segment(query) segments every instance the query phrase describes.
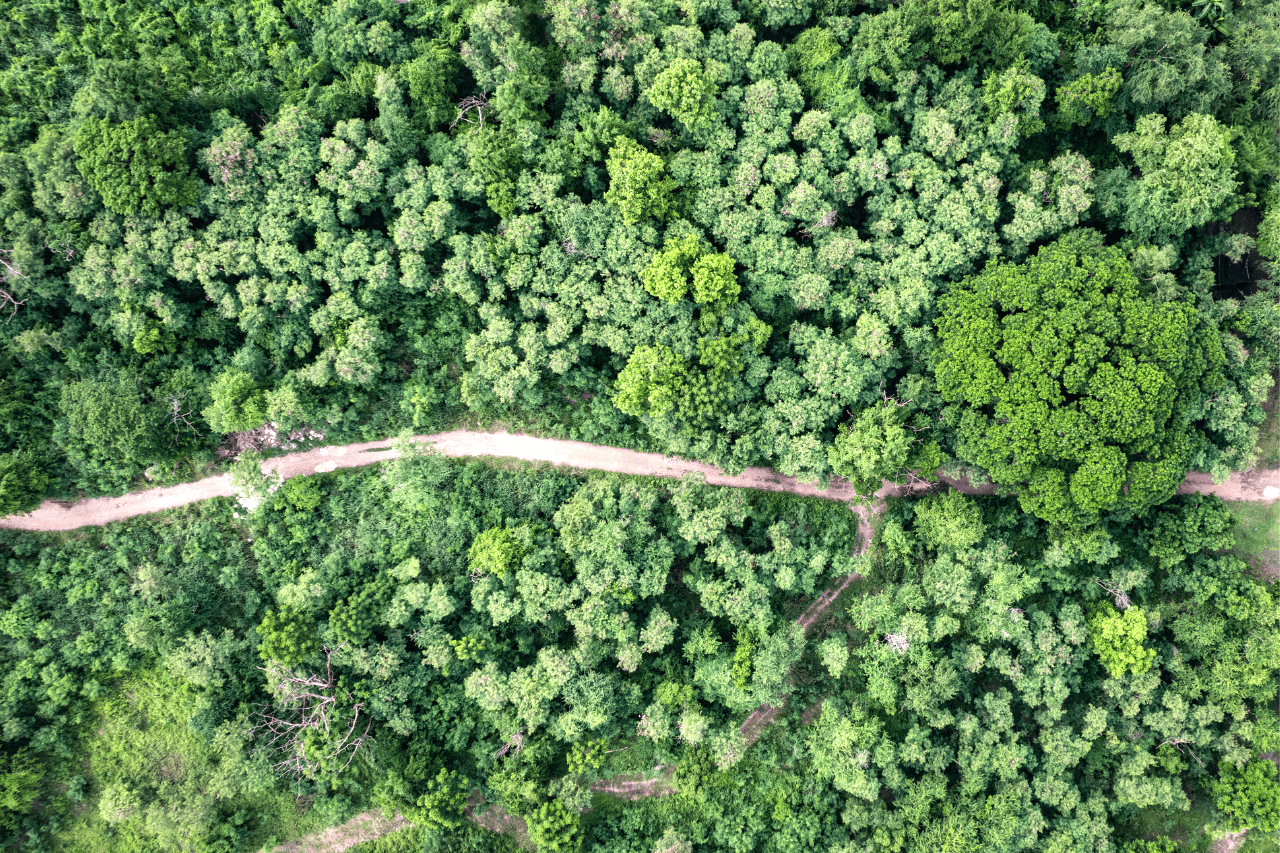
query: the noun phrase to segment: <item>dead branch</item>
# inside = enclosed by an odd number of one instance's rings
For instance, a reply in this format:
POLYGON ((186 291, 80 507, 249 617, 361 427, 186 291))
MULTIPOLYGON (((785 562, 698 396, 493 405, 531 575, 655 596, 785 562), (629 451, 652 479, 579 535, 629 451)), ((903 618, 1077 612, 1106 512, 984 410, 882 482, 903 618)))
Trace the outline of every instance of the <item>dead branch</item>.
POLYGON ((367 713, 363 702, 357 702, 349 691, 338 690, 332 660, 345 648, 345 643, 333 649, 325 647, 326 663, 324 676, 298 673, 281 666, 261 667, 269 676, 276 703, 260 705, 258 723, 252 728, 255 735, 264 735, 267 739, 265 749, 283 756, 271 766, 278 775, 289 776, 297 780, 314 778, 317 770, 346 756, 341 771, 348 767, 362 746, 373 740, 370 736, 372 717, 367 713), (331 726, 344 713, 350 713, 351 718, 345 732, 336 738, 331 726), (319 745, 316 738, 308 739, 307 734, 323 733, 323 742, 319 745))
POLYGON ((173 393, 168 397, 170 426, 174 427, 175 432, 169 446, 173 447, 181 436, 184 427, 197 437, 201 435, 189 419, 195 414, 193 408, 185 404, 186 392, 173 393))
POLYGON ((900 408, 913 402, 914 398, 901 402, 897 401, 896 397, 891 397, 883 390, 883 386, 881 386, 882 400, 886 403, 886 407, 890 404, 900 408))
POLYGON ((461 121, 469 123, 477 123, 483 127, 484 121, 483 110, 489 107, 487 96, 482 93, 478 93, 465 98, 458 103, 459 114, 449 126, 450 131, 461 121), (475 119, 469 118, 468 114, 474 111, 476 115, 475 119))
POLYGON ((1190 741, 1180 738, 1169 737, 1156 748, 1171 745, 1181 753, 1179 754, 1190 755, 1203 770, 1204 764, 1194 753, 1190 748, 1190 741), (1184 752, 1183 746, 1188 747, 1184 752))
POLYGON ((506 756, 510 751, 514 756, 523 750, 524 736, 522 730, 518 730, 510 736, 504 746, 495 752, 494 756, 495 760, 506 756))
MULTIPOLYGON (((14 250, 0 250, 0 283, 7 284, 16 279, 24 279, 28 277, 22 272, 21 264, 13 259, 14 250)), ((26 299, 19 300, 6 290, 0 288, 0 310, 11 309, 7 322, 15 316, 19 308, 26 303, 26 299)))
POLYGON ((1122 610, 1126 610, 1131 604, 1131 600, 1121 588, 1109 586, 1098 578, 1093 581, 1099 586, 1112 595, 1117 607, 1122 610))
POLYGON ((45 244, 45 248, 54 254, 61 254, 66 262, 74 259, 76 251, 69 238, 62 241, 54 244, 45 244))
POLYGON ((0 311, 6 308, 10 308, 10 314, 6 320, 6 324, 13 319, 20 307, 26 303, 27 299, 19 300, 15 299, 10 293, 0 288, 0 311))

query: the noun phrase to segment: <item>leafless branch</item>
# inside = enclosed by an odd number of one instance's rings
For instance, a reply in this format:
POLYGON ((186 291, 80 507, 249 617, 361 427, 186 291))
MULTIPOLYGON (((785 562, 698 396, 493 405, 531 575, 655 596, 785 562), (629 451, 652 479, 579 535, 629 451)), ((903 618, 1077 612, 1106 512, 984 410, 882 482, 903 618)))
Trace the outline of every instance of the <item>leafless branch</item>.
POLYGON ((46 244, 44 247, 54 254, 61 254, 65 260, 69 262, 74 259, 76 251, 69 238, 55 244, 46 244))
POLYGON ((1190 748, 1190 741, 1180 738, 1169 737, 1156 748, 1170 745, 1179 751, 1180 754, 1189 755, 1193 758, 1202 769, 1205 766, 1190 748), (1184 745, 1188 748, 1183 749, 1184 745))
POLYGON ((901 402, 897 401, 896 397, 890 397, 882 388, 882 400, 887 404, 893 403, 892 404, 899 408, 907 405, 913 402, 914 398, 901 402))
POLYGON ((496 759, 504 757, 510 752, 517 754, 523 749, 524 737, 522 730, 518 730, 510 736, 504 746, 495 752, 494 757, 496 759))
POLYGON ((1122 610, 1126 610, 1131 604, 1131 600, 1123 590, 1117 586, 1111 586, 1098 579, 1094 579, 1095 583, 1113 596, 1116 606, 1122 610))
POLYGON ((7 308, 11 309, 9 316, 6 320, 7 323, 12 320, 21 306, 25 304, 26 300, 16 300, 7 290, 0 289, 0 310, 7 308))
POLYGON ((345 643, 333 649, 324 646, 326 662, 324 675, 299 673, 278 665, 262 668, 271 680, 271 691, 276 697, 275 703, 260 706, 259 717, 253 733, 267 736, 266 748, 282 757, 271 765, 277 774, 295 779, 312 778, 323 765, 347 757, 341 769, 348 767, 361 747, 373 740, 370 736, 372 717, 366 712, 364 703, 355 701, 352 693, 337 689, 332 660, 345 648, 345 643), (331 729, 345 712, 350 714, 350 720, 340 738, 331 729), (309 732, 323 733, 323 743, 317 747, 316 739, 311 739, 310 750, 307 736, 309 732))
MULTIPOLYGON (((7 285, 14 280, 27 278, 19 263, 13 257, 14 250, 0 250, 0 282, 7 285)), ((19 300, 6 290, 0 288, 0 310, 11 309, 7 322, 15 316, 18 310, 27 300, 19 300)))
POLYGON ((167 400, 170 407, 169 415, 170 419, 170 426, 174 427, 175 432, 169 446, 173 447, 181 436, 184 427, 198 437, 199 433, 189 419, 195 414, 193 408, 185 403, 186 392, 170 394, 167 400))
POLYGON ((489 107, 487 96, 482 93, 478 93, 465 98, 458 103, 459 114, 449 126, 451 131, 461 120, 470 123, 477 123, 483 127, 484 121, 483 110, 489 107), (473 110, 476 115, 475 119, 467 117, 473 110))

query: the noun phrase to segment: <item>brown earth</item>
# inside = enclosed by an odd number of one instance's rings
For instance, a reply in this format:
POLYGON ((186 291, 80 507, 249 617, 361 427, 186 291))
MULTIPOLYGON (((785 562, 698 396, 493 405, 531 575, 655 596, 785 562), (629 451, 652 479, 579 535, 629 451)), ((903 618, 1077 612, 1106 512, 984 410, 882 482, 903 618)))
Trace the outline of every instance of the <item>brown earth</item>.
POLYGON ((650 796, 666 796, 675 792, 674 777, 674 767, 665 767, 659 776, 653 777, 647 774, 625 774, 599 780, 590 784, 590 789, 595 792, 610 794, 625 800, 635 800, 650 796))
MULTIPOLYGON (((416 437, 449 457, 493 456, 545 462, 580 469, 602 470, 625 474, 678 478, 689 473, 703 473, 709 485, 752 488, 847 501, 859 497, 847 481, 835 477, 827 490, 763 468, 749 468, 737 476, 728 475, 713 466, 667 456, 577 442, 502 433, 459 431, 416 437)), ((130 493, 119 497, 97 498, 74 502, 47 501, 29 514, 0 518, 0 528, 63 532, 85 526, 98 526, 140 515, 170 509, 214 497, 232 497, 230 475, 222 475, 184 484, 130 493)), ((390 439, 342 446, 323 447, 264 461, 264 471, 276 470, 284 478, 376 463, 399 456, 390 439)), ((1224 484, 1215 485, 1207 474, 1191 473, 1179 491, 1215 494, 1229 500, 1267 501, 1280 498, 1280 468, 1235 474, 1224 484)), ((977 486, 943 477, 944 484, 970 494, 991 494, 995 489, 989 484, 977 486)), ((901 495, 928 485, 899 486, 886 482, 875 496, 901 495)))
POLYGON ((408 827, 410 823, 398 814, 391 820, 386 819, 379 811, 374 810, 361 813, 342 824, 313 833, 291 842, 272 848, 271 853, 340 853, 362 842, 374 839, 408 827))

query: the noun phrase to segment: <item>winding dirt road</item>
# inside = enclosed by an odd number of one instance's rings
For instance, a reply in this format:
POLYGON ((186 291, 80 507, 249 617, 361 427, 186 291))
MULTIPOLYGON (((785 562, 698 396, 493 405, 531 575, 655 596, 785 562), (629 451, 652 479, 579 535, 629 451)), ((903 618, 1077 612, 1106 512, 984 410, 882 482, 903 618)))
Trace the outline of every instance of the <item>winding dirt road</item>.
MULTIPOLYGON (((858 496, 847 481, 835 477, 826 491, 764 468, 751 468, 733 477, 710 465, 661 455, 578 442, 499 433, 458 431, 415 437, 449 457, 503 457, 626 474, 677 478, 695 471, 705 475, 707 484, 768 490, 847 501, 858 496)), ((64 531, 86 526, 95 526, 173 508, 214 497, 233 495, 229 474, 183 484, 76 502, 47 501, 31 513, 0 518, 0 528, 46 531, 64 531)), ((274 458, 263 463, 264 473, 274 469, 284 478, 372 464, 399 456, 390 439, 371 442, 319 448, 274 458)), ((1207 474, 1190 473, 1179 492, 1215 494, 1229 500, 1268 501, 1280 499, 1280 468, 1231 475, 1227 483, 1215 485, 1207 474)), ((947 485, 970 494, 990 494, 994 488, 942 478, 947 485)), ((885 483, 875 497, 905 494, 912 488, 885 483)))

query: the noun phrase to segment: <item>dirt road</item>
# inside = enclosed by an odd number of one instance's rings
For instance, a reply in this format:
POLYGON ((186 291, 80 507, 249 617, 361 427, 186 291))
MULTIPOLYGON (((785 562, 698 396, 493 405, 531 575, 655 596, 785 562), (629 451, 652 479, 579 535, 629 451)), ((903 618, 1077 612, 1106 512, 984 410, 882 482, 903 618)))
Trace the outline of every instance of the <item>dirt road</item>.
MULTIPOLYGON (((848 501, 857 496, 847 481, 835 477, 826 491, 764 468, 750 468, 736 476, 726 475, 714 466, 667 456, 577 442, 498 433, 457 431, 416 437, 450 457, 495 456, 636 475, 679 477, 691 472, 702 472, 709 484, 769 490, 848 501)), ((73 503, 48 501, 29 514, 0 518, 0 528, 48 531, 63 531, 85 526, 98 526, 140 515, 165 510, 214 497, 233 495, 229 475, 222 475, 189 483, 131 493, 120 497, 90 499, 73 503)), ((272 459, 263 464, 264 470, 276 469, 284 478, 367 465, 397 457, 390 440, 313 449, 272 459)), ((1280 468, 1233 475, 1227 483, 1215 486, 1206 474, 1190 473, 1180 492, 1215 493, 1229 500, 1271 501, 1280 498, 1280 468)), ((992 486, 976 486, 943 478, 947 485, 970 494, 990 494, 992 486)), ((910 488, 887 483, 875 494, 879 497, 909 492, 910 488)))

